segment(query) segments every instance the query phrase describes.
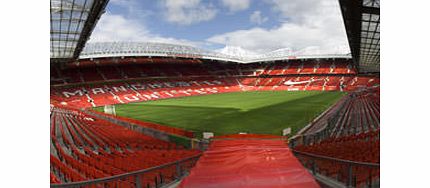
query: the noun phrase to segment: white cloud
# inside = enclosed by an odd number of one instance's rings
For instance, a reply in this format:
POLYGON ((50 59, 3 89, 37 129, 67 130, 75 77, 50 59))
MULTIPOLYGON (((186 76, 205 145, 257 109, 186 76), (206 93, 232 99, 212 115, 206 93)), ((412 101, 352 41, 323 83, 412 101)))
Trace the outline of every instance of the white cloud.
POLYGON ((199 43, 196 42, 168 37, 163 37, 156 34, 151 33, 145 26, 142 22, 130 19, 126 19, 124 16, 107 13, 102 16, 97 25, 94 31, 91 36, 90 42, 113 42, 117 41, 140 42, 158 42, 174 44, 181 44, 195 46, 199 43))
POLYGON ((161 2, 164 9, 164 15, 167 21, 173 23, 180 25, 189 25, 201 22, 208 21, 212 19, 216 16, 217 12, 213 5, 209 4, 204 4, 199 0, 165 0, 161 2))
POLYGON ((133 0, 110 0, 110 3, 122 6, 128 6, 133 3, 135 3, 135 1, 133 0))
POLYGON ((149 9, 142 9, 142 1, 140 0, 110 0, 109 3, 110 4, 114 7, 118 7, 122 9, 124 9, 120 11, 125 13, 122 14, 133 17, 135 19, 145 19, 149 16, 153 16, 154 15, 154 11, 149 9))
POLYGON ((248 9, 250 5, 250 0, 222 0, 222 4, 226 7, 232 12, 234 12, 248 9))
POLYGON ((260 25, 268 20, 268 19, 269 18, 265 17, 262 16, 260 11, 254 11, 250 16, 250 18, 249 18, 251 22, 256 24, 260 25))
MULTIPOLYGON (((349 53, 349 49, 341 15, 337 0, 266 0, 272 7, 272 11, 279 16, 280 25, 270 28, 265 28, 258 26, 253 28, 222 33, 209 37, 204 41, 199 42, 162 36, 152 32, 145 25, 145 20, 140 17, 129 17, 132 15, 119 15, 107 13, 102 16, 93 33, 89 42, 130 41, 157 42, 170 43, 213 48, 221 45, 238 47, 257 53, 265 53, 273 50, 282 49, 290 49, 294 51, 326 53, 349 53)), ((187 25, 209 20, 214 18, 217 12, 213 5, 203 3, 199 0, 163 0, 163 7, 165 18, 170 22, 183 25, 187 25), (209 12, 203 11, 210 8, 209 12)), ((249 18, 251 22, 258 24, 266 22, 268 18, 263 16, 266 12, 254 11, 249 18)), ((129 6, 128 2, 136 0, 111 0, 115 3, 129 6)))
POLYGON ((269 0, 269 4, 271 4, 274 11, 280 13, 281 18, 291 22, 303 25, 310 25, 317 26, 328 23, 331 24, 338 24, 343 23, 339 5, 337 0, 281 0, 269 0))
POLYGON ((274 11, 280 14, 281 25, 271 28, 266 28, 256 27, 245 30, 241 30, 215 35, 207 39, 208 42, 230 46, 237 46, 260 53, 263 53, 282 48, 290 48, 294 51, 305 49, 319 49, 320 53, 349 53, 349 48, 340 10, 337 0, 271 0, 270 3, 274 11))

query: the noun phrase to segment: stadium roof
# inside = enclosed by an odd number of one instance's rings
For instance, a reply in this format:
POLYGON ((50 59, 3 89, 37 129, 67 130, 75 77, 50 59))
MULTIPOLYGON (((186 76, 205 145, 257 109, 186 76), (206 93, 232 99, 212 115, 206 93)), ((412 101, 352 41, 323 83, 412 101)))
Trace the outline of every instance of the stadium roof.
POLYGON ((354 63, 356 64, 360 72, 380 72, 380 0, 339 0, 346 29, 354 63))
POLYGON ((50 0, 50 21, 51 25, 50 34, 50 55, 51 61, 69 61, 78 57, 96 24, 99 18, 103 12, 109 0, 50 0))
POLYGON ((238 55, 230 55, 217 52, 184 45, 147 42, 102 42, 100 43, 88 43, 81 54, 79 59, 110 57, 120 57, 143 56, 181 57, 196 58, 238 62, 241 63, 249 63, 263 61, 270 61, 290 59, 326 58, 351 58, 350 54, 304 54, 301 52, 294 52, 290 50, 282 51, 284 50, 276 50, 268 53, 257 55, 242 56, 238 55))

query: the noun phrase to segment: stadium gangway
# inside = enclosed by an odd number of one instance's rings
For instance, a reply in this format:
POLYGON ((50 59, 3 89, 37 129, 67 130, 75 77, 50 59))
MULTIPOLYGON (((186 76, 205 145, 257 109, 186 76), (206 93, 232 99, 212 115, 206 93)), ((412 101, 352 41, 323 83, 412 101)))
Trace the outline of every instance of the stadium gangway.
POLYGON ((330 185, 334 184, 336 185, 340 185, 340 187, 363 187, 363 183, 364 183, 364 187, 379 187, 379 172, 380 164, 377 163, 359 162, 341 159, 325 156, 304 152, 297 151, 293 149, 292 151, 295 155, 302 163, 305 167, 309 169, 319 182, 330 185), (336 166, 341 168, 334 174, 334 180, 332 175, 327 175, 322 172, 320 167, 318 163, 322 164, 320 162, 330 163, 333 169, 336 166), (359 174, 356 171, 354 174, 354 167, 357 168, 357 167, 369 170, 369 172, 376 171, 375 175, 371 173, 365 175, 367 176, 364 182, 359 182, 357 182, 359 174), (344 176, 346 172, 346 179, 342 178, 342 172, 344 176))
POLYGON ((153 184, 156 187, 161 187, 175 182, 185 176, 194 165, 202 154, 198 154, 193 156, 176 161, 153 167, 136 171, 108 177, 91 180, 76 182, 56 184, 51 184, 50 187, 53 188, 66 188, 101 187, 110 187, 121 188, 124 182, 132 180, 132 187, 140 188, 149 186, 143 184, 142 179, 144 175, 159 170, 166 169, 174 166, 175 172, 176 174, 175 179, 169 182, 166 182, 163 174, 159 173, 155 179, 154 177, 153 184), (190 163, 192 165, 186 165, 190 163))

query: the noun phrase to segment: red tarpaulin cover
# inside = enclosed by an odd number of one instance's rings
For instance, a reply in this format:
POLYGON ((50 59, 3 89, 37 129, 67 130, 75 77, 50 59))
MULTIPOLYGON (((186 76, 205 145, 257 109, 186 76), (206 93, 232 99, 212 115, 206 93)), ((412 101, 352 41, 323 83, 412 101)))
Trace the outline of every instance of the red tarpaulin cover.
POLYGON ((227 137, 230 139, 213 141, 208 149, 199 160, 188 176, 182 181, 179 187, 184 188, 209 188, 214 187, 218 188, 255 187, 268 187, 272 188, 279 187, 295 187, 299 188, 306 187, 319 187, 312 175, 306 170, 292 153, 283 139, 256 139, 227 137))

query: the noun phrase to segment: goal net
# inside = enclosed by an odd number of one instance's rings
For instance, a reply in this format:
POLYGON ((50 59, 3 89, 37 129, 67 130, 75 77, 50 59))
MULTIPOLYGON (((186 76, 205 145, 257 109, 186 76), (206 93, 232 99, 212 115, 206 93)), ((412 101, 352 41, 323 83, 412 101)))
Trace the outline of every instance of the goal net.
POLYGON ((116 105, 105 105, 104 108, 104 112, 108 114, 116 115, 115 106, 116 105))

